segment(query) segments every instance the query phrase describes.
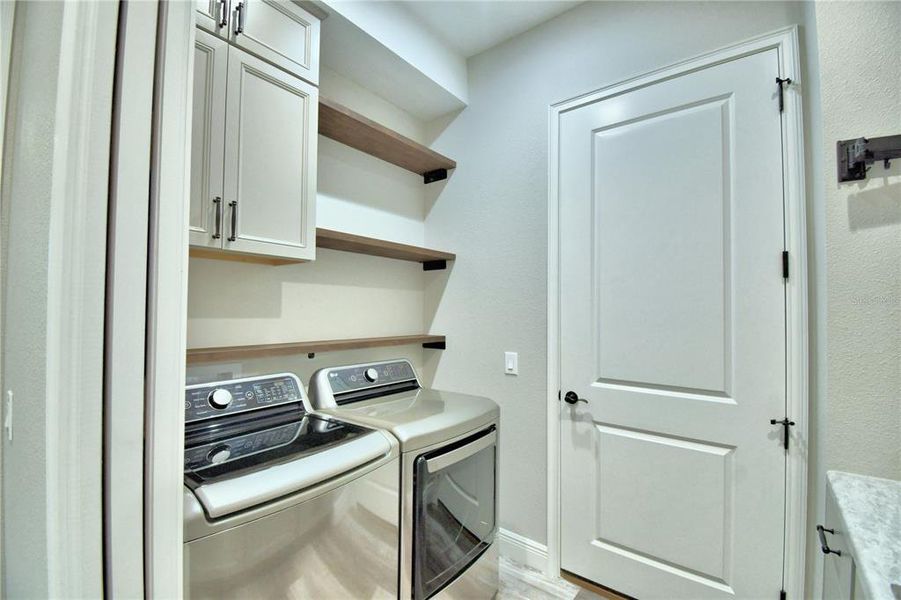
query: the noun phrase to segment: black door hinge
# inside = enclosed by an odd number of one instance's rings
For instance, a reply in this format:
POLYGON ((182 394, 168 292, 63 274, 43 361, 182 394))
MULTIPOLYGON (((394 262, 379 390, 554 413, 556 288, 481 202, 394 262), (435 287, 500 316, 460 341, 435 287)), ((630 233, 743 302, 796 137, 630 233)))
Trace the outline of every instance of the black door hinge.
POLYGON ((561 390, 558 390, 558 401, 562 400, 561 399, 561 390))
POLYGON ((784 112, 784 85, 786 84, 790 85, 793 81, 789 78, 781 78, 777 77, 776 80, 778 90, 779 106, 779 111, 780 113, 784 112))
POLYGON ((784 590, 780 590, 779 599, 780 600, 786 600, 787 596, 786 591, 784 590))
POLYGON ((770 424, 774 425, 778 424, 783 426, 783 435, 784 433, 783 441, 784 449, 787 450, 789 449, 790 434, 790 427, 795 425, 795 422, 790 420, 787 418, 783 418, 782 420, 770 419, 770 424))
POLYGON ((789 251, 782 251, 782 275, 784 279, 789 279, 789 251))

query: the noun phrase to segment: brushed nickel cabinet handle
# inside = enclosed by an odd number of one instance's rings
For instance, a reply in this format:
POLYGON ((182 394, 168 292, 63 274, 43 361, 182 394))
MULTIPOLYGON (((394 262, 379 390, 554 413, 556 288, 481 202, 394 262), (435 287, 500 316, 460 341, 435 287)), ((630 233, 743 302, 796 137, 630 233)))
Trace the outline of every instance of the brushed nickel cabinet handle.
POLYGON ((243 33, 244 29, 245 8, 245 4, 243 1, 238 3, 235 10, 236 14, 236 20, 234 32, 237 35, 243 33))
POLYGON ((231 234, 227 240, 232 242, 236 241, 237 225, 237 205, 238 205, 237 201, 230 201, 229 204, 232 210, 231 215, 231 234))
POLYGON ((219 22, 218 24, 220 28, 227 26, 228 22, 228 0, 219 0, 218 4, 219 8, 219 22))
POLYGON ((222 210, 223 210, 222 203, 222 199, 220 196, 216 196, 213 200, 215 207, 215 223, 214 232, 211 237, 214 239, 221 239, 221 232, 222 210))

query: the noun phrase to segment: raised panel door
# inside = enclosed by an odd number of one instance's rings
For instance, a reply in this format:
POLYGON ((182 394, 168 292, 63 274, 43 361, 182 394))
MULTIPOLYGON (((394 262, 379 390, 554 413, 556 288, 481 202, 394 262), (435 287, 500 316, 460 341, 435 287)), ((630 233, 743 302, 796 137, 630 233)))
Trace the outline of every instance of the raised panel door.
POLYGON ((315 87, 234 47, 229 47, 225 158, 225 201, 224 247, 232 251, 311 260, 315 257, 315 218, 318 91, 315 87))
POLYGON ((563 404, 561 439, 562 568, 638 598, 775 598, 782 585, 784 518, 785 453, 781 428, 768 422, 785 414, 785 291, 780 265, 784 229, 780 117, 772 86, 778 71, 777 50, 768 50, 588 103, 561 115, 559 135, 561 378, 564 392, 572 390, 588 403, 563 404))
POLYGON ((230 36, 234 44, 312 83, 317 84, 319 75, 319 44, 320 20, 290 1, 282 0, 241 0, 233 2, 232 21, 230 36))
POLYGON ((189 219, 190 244, 197 246, 222 247, 223 164, 225 137, 225 108, 227 77, 228 45, 226 41, 201 30, 197 30, 195 44, 193 104, 192 109, 191 179, 189 219))

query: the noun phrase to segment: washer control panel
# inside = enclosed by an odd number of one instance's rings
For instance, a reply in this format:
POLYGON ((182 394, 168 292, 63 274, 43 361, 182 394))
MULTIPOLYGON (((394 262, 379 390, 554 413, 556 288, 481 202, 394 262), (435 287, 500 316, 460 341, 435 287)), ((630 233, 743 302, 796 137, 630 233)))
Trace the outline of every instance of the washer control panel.
POLYGON ((186 423, 294 402, 300 402, 304 400, 303 388, 295 374, 270 375, 186 386, 184 402, 186 423))
POLYGON ((328 371, 328 382, 333 394, 338 394, 362 390, 364 389, 417 380, 416 375, 411 364, 406 359, 388 362, 367 364, 333 368, 328 371))
POLYGON ((289 444, 297 437, 301 429, 301 422, 294 422, 259 432, 253 432, 248 434, 185 449, 184 470, 196 470, 289 444))

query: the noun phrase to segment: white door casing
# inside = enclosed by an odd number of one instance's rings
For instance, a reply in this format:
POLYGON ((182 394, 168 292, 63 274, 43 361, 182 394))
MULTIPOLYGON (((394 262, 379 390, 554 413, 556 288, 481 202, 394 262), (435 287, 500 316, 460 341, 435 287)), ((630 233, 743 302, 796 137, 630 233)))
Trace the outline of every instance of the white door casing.
POLYGON ((236 48, 229 47, 226 119, 224 214, 223 227, 224 247, 229 250, 311 260, 315 258, 315 218, 318 91, 314 86, 236 48))
MULTIPOLYGON (((552 211, 559 196, 561 383, 590 402, 562 410, 562 567, 635 596, 702 597, 769 595, 781 585, 785 454, 781 447, 781 430, 766 422, 786 413, 786 297, 778 261, 785 242, 793 249, 804 239, 797 234, 798 214, 790 213, 790 229, 783 231, 783 147, 787 142, 774 96, 776 75, 784 76, 784 49, 779 41, 716 60, 707 57, 705 68, 677 78, 660 76, 656 85, 575 100, 552 111, 552 146, 559 143, 559 161, 551 154, 552 211)), ((792 381, 797 379, 796 353, 803 340, 792 344, 792 381)), ((796 293, 788 306, 793 326, 797 326, 796 293)), ((788 186, 787 205, 797 201, 797 186, 788 186)), ((791 159, 787 175, 797 175, 797 160, 791 159)))

